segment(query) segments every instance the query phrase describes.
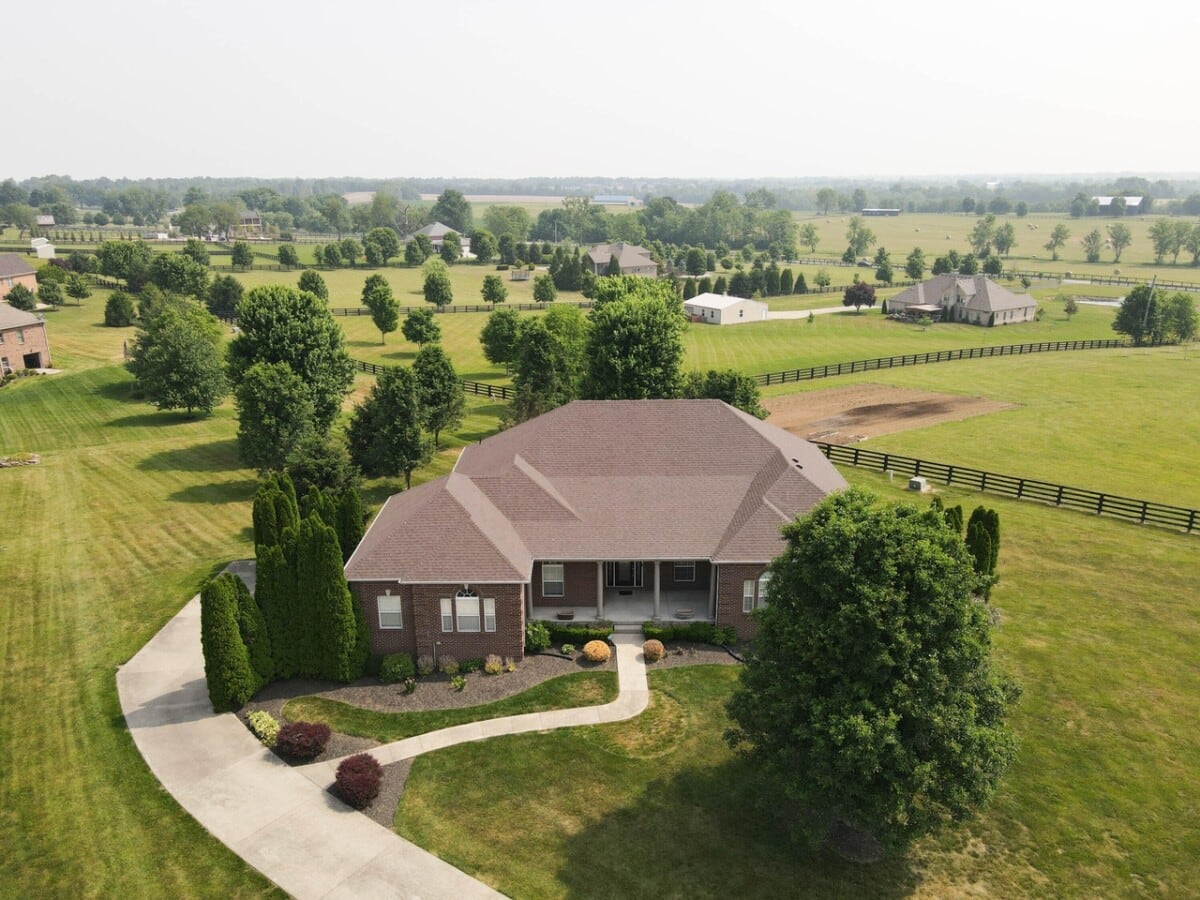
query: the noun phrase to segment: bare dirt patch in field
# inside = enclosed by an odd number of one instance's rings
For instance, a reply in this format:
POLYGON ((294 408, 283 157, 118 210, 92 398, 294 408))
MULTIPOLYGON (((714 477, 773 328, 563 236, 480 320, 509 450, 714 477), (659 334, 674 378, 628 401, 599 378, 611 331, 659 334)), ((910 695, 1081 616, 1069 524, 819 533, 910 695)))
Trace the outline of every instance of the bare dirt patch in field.
POLYGON ((935 425, 1014 408, 1016 405, 983 398, 933 392, 876 384, 861 384, 839 388, 765 398, 762 405, 768 410, 771 423, 803 438, 839 444, 850 444, 871 437, 935 425))

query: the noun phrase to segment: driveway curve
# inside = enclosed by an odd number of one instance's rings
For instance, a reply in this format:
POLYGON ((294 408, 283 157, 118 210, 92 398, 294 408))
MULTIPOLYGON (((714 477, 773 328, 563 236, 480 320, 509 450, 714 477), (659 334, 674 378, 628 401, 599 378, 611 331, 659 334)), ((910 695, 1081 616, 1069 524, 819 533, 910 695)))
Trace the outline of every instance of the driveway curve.
MULTIPOLYGON (((213 714, 207 692, 200 641, 200 597, 195 597, 116 673, 121 709, 138 750, 165 789, 214 836, 279 887, 298 898, 478 898, 502 895, 340 802, 325 789, 332 783, 337 760, 293 768, 262 746, 233 713, 213 714)), ((646 673, 638 635, 613 635, 618 661, 619 696, 607 705, 500 718, 446 729, 371 749, 371 753, 384 764, 457 744, 501 735, 618 721, 640 714, 648 703, 646 673)), ((241 561, 226 567, 254 587, 253 561, 241 561)))

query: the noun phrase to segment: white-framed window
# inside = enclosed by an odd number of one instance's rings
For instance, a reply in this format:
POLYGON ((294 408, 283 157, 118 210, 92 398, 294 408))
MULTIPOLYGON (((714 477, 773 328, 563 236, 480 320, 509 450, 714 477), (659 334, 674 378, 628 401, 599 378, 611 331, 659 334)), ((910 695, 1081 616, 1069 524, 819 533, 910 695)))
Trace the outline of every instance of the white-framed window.
POLYGON ((755 592, 756 580, 748 579, 743 581, 743 612, 746 613, 752 612, 755 600, 755 592))
POLYGON ((377 604, 379 628, 383 630, 401 629, 403 625, 402 616, 402 605, 400 596, 385 595, 376 597, 377 604))
POLYGON ((696 572, 695 561, 676 561, 673 565, 673 580, 676 582, 694 582, 696 579, 696 572))
POLYGON ((496 619, 495 600, 492 598, 484 598, 483 602, 484 618, 484 630, 487 632, 496 632, 496 619))
POLYGON ((560 562, 543 562, 541 567, 542 579, 542 597, 563 597, 565 592, 564 564, 560 562))
POLYGON ((443 632, 452 632, 454 629, 453 602, 450 598, 442 598, 440 602, 441 606, 441 626, 443 632))
POLYGON ((454 599, 456 626, 458 632, 477 632, 481 631, 480 598, 472 591, 459 591, 454 599))
POLYGON ((758 580, 758 605, 763 606, 767 605, 766 599, 767 597, 767 588, 771 578, 771 573, 768 571, 762 574, 758 580))
POLYGON ((19 344, 25 344, 25 335, 23 329, 18 329, 16 333, 19 344))

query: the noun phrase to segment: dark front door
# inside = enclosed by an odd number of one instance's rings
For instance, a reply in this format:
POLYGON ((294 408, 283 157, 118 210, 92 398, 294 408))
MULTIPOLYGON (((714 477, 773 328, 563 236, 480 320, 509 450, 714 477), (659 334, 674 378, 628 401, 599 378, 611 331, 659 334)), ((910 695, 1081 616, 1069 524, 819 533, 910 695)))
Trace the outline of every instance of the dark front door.
POLYGON ((606 562, 606 587, 635 587, 639 588, 643 586, 643 563, 631 561, 606 562))
POLYGON ((25 354, 23 358, 25 368, 30 369, 42 368, 41 354, 36 352, 34 353, 25 354))

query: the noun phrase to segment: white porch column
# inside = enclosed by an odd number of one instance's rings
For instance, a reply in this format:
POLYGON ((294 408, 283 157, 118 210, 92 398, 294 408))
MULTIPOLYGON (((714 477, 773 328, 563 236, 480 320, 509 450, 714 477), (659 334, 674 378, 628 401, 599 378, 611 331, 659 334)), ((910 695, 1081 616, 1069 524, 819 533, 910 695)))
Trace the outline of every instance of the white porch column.
POLYGON ((660 618, 660 561, 654 561, 654 595, 653 616, 656 620, 660 618))
POLYGON ((597 619, 604 619, 604 563, 597 560, 596 567, 597 577, 596 590, 597 619))
POLYGON ((718 567, 716 563, 710 564, 710 609, 709 616, 715 623, 717 612, 717 583, 718 567))

